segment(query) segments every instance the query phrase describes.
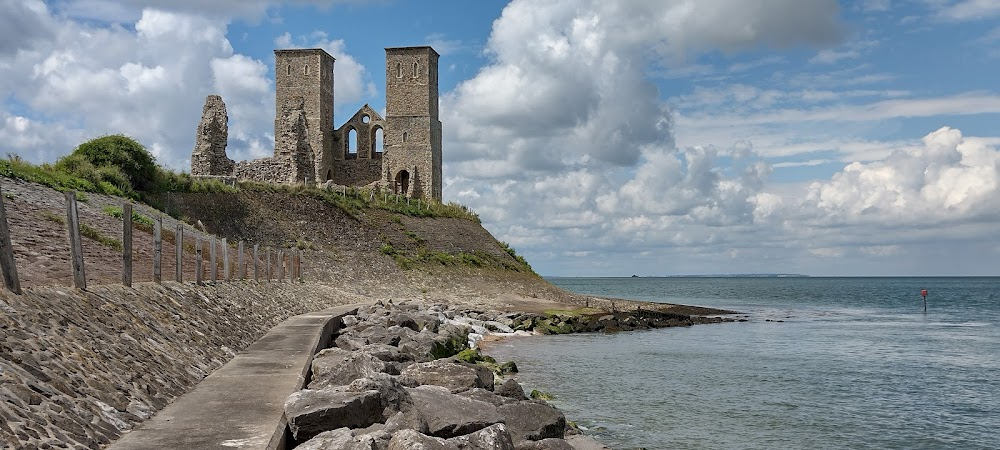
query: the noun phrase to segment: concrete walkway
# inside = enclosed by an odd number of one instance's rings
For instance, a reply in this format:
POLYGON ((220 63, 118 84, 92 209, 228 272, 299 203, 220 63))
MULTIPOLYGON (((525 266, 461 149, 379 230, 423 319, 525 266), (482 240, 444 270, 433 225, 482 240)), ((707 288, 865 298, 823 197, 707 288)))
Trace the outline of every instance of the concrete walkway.
POLYGON ((347 305, 292 317, 276 326, 260 339, 203 380, 192 390, 178 398, 140 426, 123 436, 108 448, 114 450, 137 449, 222 449, 230 448, 282 449, 286 425, 283 408, 286 397, 304 386, 313 355, 317 349, 327 346, 340 321, 334 319, 354 312, 361 305, 347 305))

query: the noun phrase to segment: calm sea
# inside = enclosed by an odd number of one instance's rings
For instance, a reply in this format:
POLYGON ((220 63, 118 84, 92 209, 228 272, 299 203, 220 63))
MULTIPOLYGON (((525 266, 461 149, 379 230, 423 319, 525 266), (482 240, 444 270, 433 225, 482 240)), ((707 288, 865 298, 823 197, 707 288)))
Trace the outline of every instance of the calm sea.
POLYGON ((511 339, 489 348, 488 354, 517 361, 523 386, 555 394, 555 404, 591 434, 614 448, 697 448, 712 449, 847 448, 851 449, 1000 448, 1000 278, 553 278, 549 281, 567 290, 585 294, 732 309, 748 315, 749 322, 709 325, 614 334, 543 336, 511 339), (920 296, 921 289, 929 289, 927 313, 920 296))

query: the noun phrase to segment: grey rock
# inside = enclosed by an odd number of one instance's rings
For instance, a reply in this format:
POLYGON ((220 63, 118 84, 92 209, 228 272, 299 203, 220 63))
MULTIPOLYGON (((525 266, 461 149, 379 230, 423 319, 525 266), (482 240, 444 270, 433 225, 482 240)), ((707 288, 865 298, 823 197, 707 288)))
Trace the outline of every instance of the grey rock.
POLYGON ((432 385, 445 387, 455 393, 474 388, 480 388, 492 390, 494 386, 494 377, 492 371, 482 366, 442 359, 423 363, 412 364, 401 371, 401 375, 409 377, 424 385, 432 385))
POLYGON ((298 450, 317 450, 340 449, 345 447, 354 441, 354 436, 350 429, 345 427, 323 432, 318 434, 307 441, 295 447, 298 450))
POLYGON ((521 385, 515 379, 510 379, 494 390, 497 395, 516 400, 526 400, 528 399, 521 385))
POLYGON ((457 446, 442 439, 424 435, 413 430, 403 430, 394 434, 389 442, 387 450, 458 450, 457 446))
POLYGON ((406 429, 415 430, 425 434, 429 432, 427 422, 417 409, 413 408, 406 411, 402 411, 397 413, 386 421, 383 428, 386 431, 392 433, 406 429))
POLYGON ((497 407, 498 411, 506 423, 514 441, 519 442, 523 440, 539 440, 547 438, 563 438, 566 424, 565 417, 562 412, 547 404, 533 401, 523 401, 515 403, 507 404, 497 407))
POLYGON ((345 427, 350 428, 358 428, 367 427, 381 420, 383 408, 377 391, 349 392, 334 388, 330 389, 298 391, 289 396, 284 405, 289 428, 297 441, 305 441, 323 432, 345 427))
POLYGON ((383 361, 390 362, 401 362, 412 361, 413 359, 412 355, 400 352, 399 347, 383 344, 369 344, 357 349, 367 353, 383 361))
POLYGON ((422 386, 415 388, 408 388, 414 407, 427 423, 429 435, 446 438, 459 436, 473 432, 494 424, 503 422, 494 405, 469 398, 451 394, 446 388, 435 386, 422 386))
POLYGON ((381 419, 384 420, 388 419, 404 409, 408 409, 412 404, 410 396, 403 385, 394 377, 390 375, 380 373, 378 374, 373 374, 367 377, 354 380, 351 384, 347 386, 347 391, 354 392, 376 391, 379 395, 380 403, 382 410, 381 419))
POLYGON ((457 445, 459 449, 468 450, 513 450, 514 446, 511 437, 504 424, 498 423, 466 435, 448 439, 448 441, 457 445))
POLYGON ((347 385, 356 379, 367 377, 380 373, 395 372, 394 367, 379 359, 363 351, 349 351, 339 348, 329 348, 321 351, 315 355, 312 364, 312 379, 308 387, 313 390, 325 387, 347 385))
POLYGON ((496 393, 480 388, 474 388, 455 394, 457 395, 489 403, 497 406, 518 401, 514 399, 497 395, 496 393))

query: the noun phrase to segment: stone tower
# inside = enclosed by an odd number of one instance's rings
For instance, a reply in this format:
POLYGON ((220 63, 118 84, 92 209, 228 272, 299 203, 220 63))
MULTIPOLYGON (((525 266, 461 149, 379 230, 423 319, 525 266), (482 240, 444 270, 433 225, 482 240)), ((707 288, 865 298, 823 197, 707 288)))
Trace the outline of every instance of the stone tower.
POLYGON ((409 196, 431 198, 440 201, 442 197, 442 125, 439 119, 438 104, 438 64, 439 54, 430 46, 414 47, 386 48, 386 125, 384 133, 383 182, 392 192, 409 196))
POLYGON ((322 168, 331 164, 334 96, 334 58, 322 49, 293 49, 289 50, 275 50, 276 111, 275 124, 275 156, 300 154, 303 146, 295 140, 305 138, 307 147, 312 153, 313 173, 307 179, 312 180, 318 179, 322 168), (297 122, 288 118, 297 114, 296 110, 300 108, 305 117, 306 130, 296 129, 287 129, 297 122))

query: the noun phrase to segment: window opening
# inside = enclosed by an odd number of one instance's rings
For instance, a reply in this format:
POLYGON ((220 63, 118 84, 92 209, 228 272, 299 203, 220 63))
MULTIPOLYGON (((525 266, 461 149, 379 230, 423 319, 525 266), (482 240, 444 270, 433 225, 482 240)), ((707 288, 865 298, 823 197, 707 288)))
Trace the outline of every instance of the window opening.
POLYGON ((309 66, 308 64, 304 66, 304 73, 305 75, 309 75, 309 66))
POLYGON ((417 78, 418 74, 418 64, 417 62, 413 62, 412 67, 412 76, 413 78, 417 78))
POLYGON ((402 78, 402 74, 401 63, 397 62, 396 68, 397 74, 397 78, 402 78))
POLYGON ((405 143, 407 142, 408 135, 407 132, 404 131, 402 134, 402 142, 405 143))
POLYGON ((358 134, 356 130, 352 128, 348 133, 348 155, 352 154, 356 155, 358 151, 358 134))
POLYGON ((363 123, 368 124, 370 121, 370 116, 366 114, 367 115, 363 115, 361 119, 363 123))
POLYGON ((372 154, 378 154, 384 152, 384 132, 381 127, 375 127, 373 132, 372 145, 372 154))
POLYGON ((286 73, 287 75, 291 75, 291 73, 292 69, 291 64, 288 64, 286 68, 286 73))
POLYGON ((394 194, 401 195, 408 195, 409 179, 409 173, 405 170, 401 170, 396 176, 394 180, 394 194))

